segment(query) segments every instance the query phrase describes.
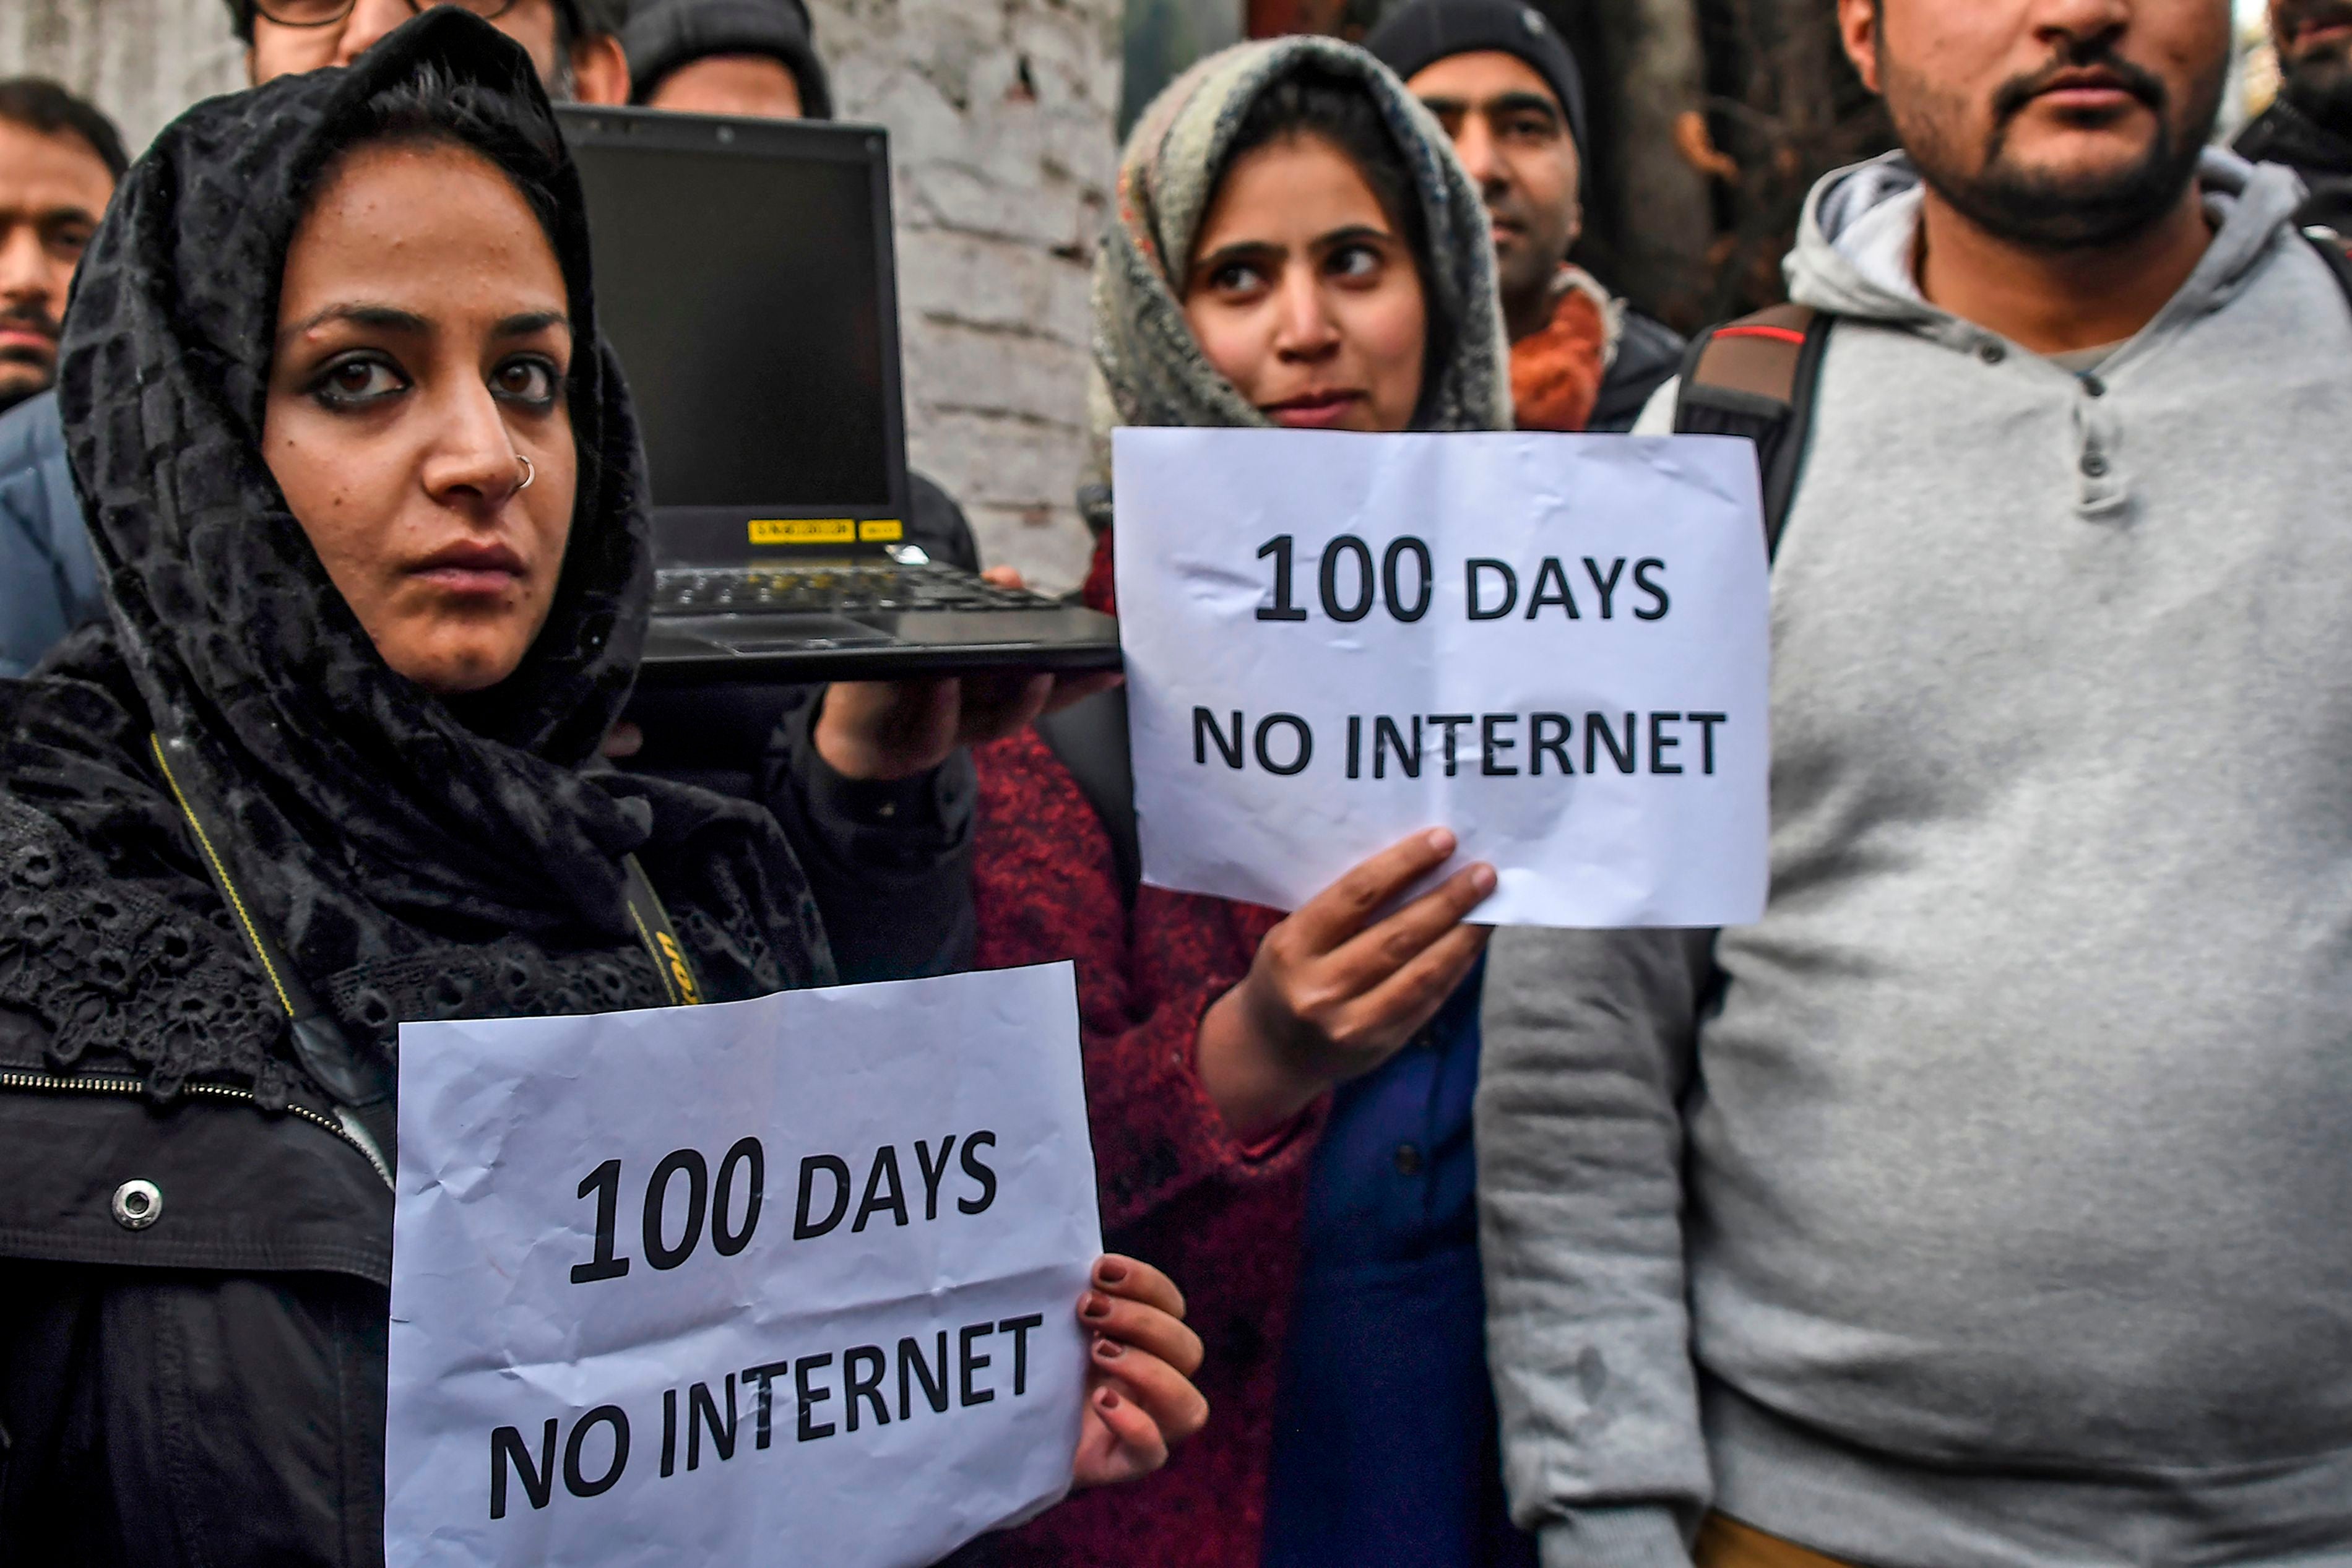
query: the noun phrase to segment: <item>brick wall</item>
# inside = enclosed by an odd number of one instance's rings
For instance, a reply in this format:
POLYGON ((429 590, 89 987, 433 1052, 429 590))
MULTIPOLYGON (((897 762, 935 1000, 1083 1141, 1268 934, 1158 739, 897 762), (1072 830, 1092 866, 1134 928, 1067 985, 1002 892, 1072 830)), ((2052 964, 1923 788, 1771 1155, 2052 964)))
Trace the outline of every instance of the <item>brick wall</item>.
MULTIPOLYGON (((1118 99, 1120 0, 813 0, 819 43, 830 62, 840 114, 891 128, 911 459, 965 502, 989 560, 1012 562, 1051 587, 1073 586, 1083 572, 1088 541, 1071 503, 1082 456, 1088 268, 1114 167, 1113 125, 1118 99)), ((0 0, 0 75, 29 70, 57 76, 113 113, 136 148, 191 101, 243 85, 242 58, 220 0, 0 0)))
POLYGON ((911 460, 963 500, 990 560, 1010 562, 1053 587, 1071 587, 1082 574, 1089 542, 1071 503, 1082 456, 1088 275, 1115 167, 1114 120, 1119 99, 1120 0, 814 0, 812 9, 842 116, 891 128, 911 460))

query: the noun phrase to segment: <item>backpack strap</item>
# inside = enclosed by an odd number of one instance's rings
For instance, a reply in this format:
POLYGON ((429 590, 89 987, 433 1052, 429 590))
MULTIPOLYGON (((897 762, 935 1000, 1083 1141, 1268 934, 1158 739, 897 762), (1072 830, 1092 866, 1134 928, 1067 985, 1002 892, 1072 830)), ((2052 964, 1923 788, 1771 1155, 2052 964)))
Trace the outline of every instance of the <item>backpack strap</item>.
POLYGON ((1101 822, 1110 841, 1123 905, 1131 910, 1140 883, 1140 852, 1129 728, 1127 692, 1121 685, 1037 719, 1034 727, 1042 740, 1066 767, 1101 822))
POLYGON ((672 1006, 700 1005, 704 999, 698 977, 663 904, 637 857, 633 852, 623 857, 625 875, 624 895, 630 915, 672 1006))
POLYGON ((2320 256, 2346 297, 2348 304, 2352 304, 2352 253, 2347 253, 2347 240, 2330 228, 2314 226, 2303 230, 2304 235, 2320 256))
POLYGON ((1813 394, 1833 317, 1802 306, 1783 304, 1716 327, 1696 337, 1685 354, 1673 425, 1676 433, 1742 435, 1756 444, 1762 482, 1768 553, 1776 551, 1785 526, 1809 434, 1813 394))

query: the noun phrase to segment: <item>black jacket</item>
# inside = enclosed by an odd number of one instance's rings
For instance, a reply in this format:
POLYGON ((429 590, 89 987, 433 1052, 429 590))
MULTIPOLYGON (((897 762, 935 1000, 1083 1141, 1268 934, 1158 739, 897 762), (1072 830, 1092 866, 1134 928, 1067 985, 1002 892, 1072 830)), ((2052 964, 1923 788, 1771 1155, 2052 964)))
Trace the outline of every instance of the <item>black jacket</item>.
POLYGON ((2352 235, 2352 138, 2318 125, 2283 96, 2245 127, 2234 143, 2234 150, 2251 161, 2282 163, 2296 171, 2311 193, 2296 214, 2299 225, 2332 229, 2340 235, 2352 235))

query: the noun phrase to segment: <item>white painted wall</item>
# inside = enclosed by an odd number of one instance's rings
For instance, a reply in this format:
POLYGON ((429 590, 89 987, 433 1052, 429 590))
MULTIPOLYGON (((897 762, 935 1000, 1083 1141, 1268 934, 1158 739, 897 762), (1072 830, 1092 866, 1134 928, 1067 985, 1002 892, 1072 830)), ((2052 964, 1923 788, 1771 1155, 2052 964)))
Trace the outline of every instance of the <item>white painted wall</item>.
MULTIPOLYGON (((1044 586, 1072 587, 1083 573, 1089 543, 1071 503, 1082 456, 1088 271, 1115 166, 1113 128, 1119 90, 1120 0, 815 0, 812 7, 842 118, 883 123, 892 133, 911 460, 963 500, 990 560, 1016 564, 1044 586)), ((135 149, 197 98, 243 86, 243 62, 222 0, 0 0, 0 75, 29 71, 54 76, 113 114, 135 149)))
POLYGON ((37 74, 53 77, 100 105, 118 122, 134 153, 184 108, 205 97, 245 86, 243 52, 233 35, 224 0, 0 0, 0 75, 37 74))

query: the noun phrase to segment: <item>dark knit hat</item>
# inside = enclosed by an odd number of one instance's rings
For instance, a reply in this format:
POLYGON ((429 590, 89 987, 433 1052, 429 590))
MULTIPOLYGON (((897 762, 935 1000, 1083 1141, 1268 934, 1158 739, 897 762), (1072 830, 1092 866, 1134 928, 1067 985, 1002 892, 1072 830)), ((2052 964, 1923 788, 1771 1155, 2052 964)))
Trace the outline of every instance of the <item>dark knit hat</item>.
POLYGON ((811 21, 802 0, 633 0, 631 16, 621 36, 631 70, 633 101, 646 102, 666 76, 688 64, 716 55, 740 54, 766 56, 780 60, 793 75, 799 89, 804 119, 831 120, 834 111, 827 75, 814 47, 811 21))
POLYGON ((1587 122, 1584 89, 1578 63, 1564 40, 1538 11, 1516 0, 1410 0, 1387 16, 1364 40, 1364 47, 1403 79, 1438 61, 1457 55, 1486 51, 1504 52, 1521 59, 1546 79, 1561 106, 1580 156, 1587 152, 1587 122))

